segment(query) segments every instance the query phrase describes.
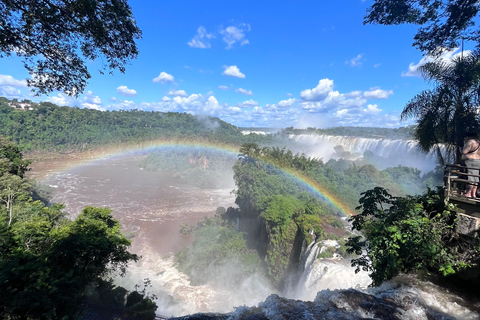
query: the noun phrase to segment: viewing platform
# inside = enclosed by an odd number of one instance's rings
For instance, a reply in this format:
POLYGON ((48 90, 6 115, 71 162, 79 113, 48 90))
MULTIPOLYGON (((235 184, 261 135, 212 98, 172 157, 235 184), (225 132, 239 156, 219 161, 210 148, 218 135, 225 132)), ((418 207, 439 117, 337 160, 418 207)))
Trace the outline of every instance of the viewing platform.
MULTIPOLYGON (((468 177, 471 176, 480 178, 480 175, 471 174, 467 173, 467 167, 455 164, 447 164, 445 168, 444 181, 444 191, 445 201, 450 203, 456 205, 456 211, 458 216, 457 225, 457 231, 458 233, 474 237, 478 237, 478 233, 480 228, 480 196, 477 198, 466 198, 465 193, 466 187, 469 182, 468 177)), ((478 191, 480 193, 480 185, 478 191)))

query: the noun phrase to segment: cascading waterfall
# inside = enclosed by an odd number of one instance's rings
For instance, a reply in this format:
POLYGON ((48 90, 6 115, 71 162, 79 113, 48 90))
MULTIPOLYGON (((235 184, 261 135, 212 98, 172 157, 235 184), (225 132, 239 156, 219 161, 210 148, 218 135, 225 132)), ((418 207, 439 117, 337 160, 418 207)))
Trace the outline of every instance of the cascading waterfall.
POLYGON ((321 249, 316 241, 316 236, 312 228, 309 232, 311 238, 311 242, 308 245, 306 239, 303 240, 302 247, 299 259, 299 274, 301 274, 298 284, 297 288, 294 290, 296 291, 294 295, 297 295, 298 291, 303 291, 302 284, 304 284, 307 277, 311 270, 311 268, 317 257, 321 249))
POLYGON ((433 169, 436 163, 436 155, 434 151, 426 154, 420 150, 418 141, 414 140, 390 139, 379 139, 343 136, 321 135, 308 135, 306 134, 294 135, 293 134, 288 137, 295 142, 295 145, 301 145, 300 150, 296 150, 302 152, 309 156, 320 158, 327 162, 330 158, 337 159, 342 156, 335 153, 334 147, 341 146, 345 152, 350 153, 351 160, 361 158, 367 150, 375 155, 386 159, 389 166, 403 165, 417 168, 421 170, 425 173, 433 169))
POLYGON ((325 259, 317 259, 318 255, 326 250, 330 247, 339 247, 338 241, 334 240, 327 240, 317 241, 312 228, 309 233, 312 238, 312 242, 308 246, 305 239, 303 243, 299 261, 299 272, 300 276, 295 286, 290 286, 289 291, 284 293, 284 296, 291 298, 303 300, 313 300, 318 292, 325 289, 366 288, 371 282, 371 280, 366 272, 355 273, 355 269, 351 267, 350 262, 335 254, 333 258, 325 259))

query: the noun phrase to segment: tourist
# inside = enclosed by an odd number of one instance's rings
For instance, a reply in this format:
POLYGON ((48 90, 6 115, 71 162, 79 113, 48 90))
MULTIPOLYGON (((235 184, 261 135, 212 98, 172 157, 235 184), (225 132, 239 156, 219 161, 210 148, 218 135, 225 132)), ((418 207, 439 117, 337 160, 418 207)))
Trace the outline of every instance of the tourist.
POLYGON ((480 155, 480 142, 476 133, 468 133, 465 138, 465 143, 462 152, 465 164, 467 168, 468 178, 469 183, 467 186, 465 195, 467 198, 476 199, 476 194, 477 188, 479 181, 480 155), (478 175, 476 176, 470 176, 472 175, 478 175))

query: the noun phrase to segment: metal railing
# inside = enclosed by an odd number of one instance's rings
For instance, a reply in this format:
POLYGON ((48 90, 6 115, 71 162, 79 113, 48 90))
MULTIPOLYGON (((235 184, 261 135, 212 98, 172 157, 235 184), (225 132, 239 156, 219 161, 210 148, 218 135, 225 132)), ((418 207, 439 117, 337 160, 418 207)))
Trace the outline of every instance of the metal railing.
MULTIPOLYGON (((458 198, 462 198, 467 185, 471 183, 468 179, 469 176, 478 177, 480 178, 480 175, 468 173, 466 166, 462 166, 458 164, 447 164, 445 168, 444 175, 444 179, 445 193, 444 195, 446 199, 453 197, 458 198)), ((471 169, 475 169, 480 170, 480 168, 476 168, 468 167, 471 169)), ((480 201, 480 200, 468 199, 474 201, 480 201)))

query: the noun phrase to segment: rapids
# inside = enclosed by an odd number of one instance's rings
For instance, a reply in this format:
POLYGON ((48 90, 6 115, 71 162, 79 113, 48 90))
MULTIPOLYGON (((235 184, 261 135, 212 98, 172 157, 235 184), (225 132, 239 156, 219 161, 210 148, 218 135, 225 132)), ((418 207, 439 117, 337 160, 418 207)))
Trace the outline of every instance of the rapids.
POLYGON ((217 282, 199 286, 192 285, 187 276, 176 269, 173 254, 193 242, 192 235, 184 235, 179 232, 182 221, 192 225, 206 216, 212 216, 218 206, 234 206, 234 196, 230 192, 234 187, 227 189, 201 189, 182 184, 169 173, 144 171, 138 166, 143 156, 128 156, 91 161, 65 170, 66 164, 52 163, 34 163, 32 176, 43 177, 41 182, 52 187, 53 197, 52 201, 64 203, 68 212, 75 218, 84 206, 107 206, 114 210, 113 214, 123 225, 126 233, 132 236, 132 252, 141 256, 139 262, 131 265, 127 277, 117 280, 119 284, 131 289, 149 277, 152 287, 147 290, 157 296, 158 313, 167 316, 178 316, 200 312, 218 312, 227 313, 224 318, 241 319, 252 312, 251 307, 256 306, 255 311, 271 318, 281 318, 287 307, 299 312, 297 319, 322 319, 305 316, 312 310, 329 309, 334 317, 343 318, 348 310, 353 314, 361 312, 352 301, 353 297, 386 303, 392 302, 402 310, 400 319, 479 319, 480 303, 468 303, 459 297, 428 282, 420 281, 410 276, 399 277, 377 288, 367 288, 370 281, 366 273, 356 274, 347 261, 338 258, 324 259, 314 259, 322 247, 336 245, 335 241, 317 243, 305 248, 303 271, 299 281, 284 292, 275 292, 264 279, 254 275, 235 290, 228 291, 222 288, 222 274, 217 282), (310 300, 315 302, 302 302, 286 298, 310 300), (342 291, 332 290, 354 288, 360 290, 342 291))

